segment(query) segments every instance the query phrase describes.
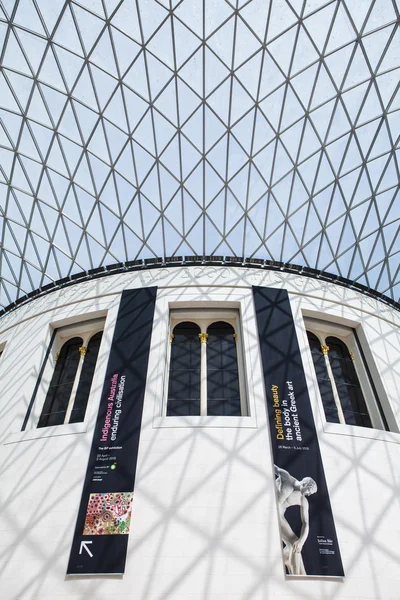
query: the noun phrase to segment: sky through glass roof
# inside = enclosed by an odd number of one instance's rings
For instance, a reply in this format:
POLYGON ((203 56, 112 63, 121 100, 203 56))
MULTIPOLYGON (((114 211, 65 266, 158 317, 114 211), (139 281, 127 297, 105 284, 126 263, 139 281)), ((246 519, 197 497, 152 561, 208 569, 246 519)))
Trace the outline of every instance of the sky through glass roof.
POLYGON ((5 305, 36 288, 70 274, 108 264, 145 257, 184 255, 235 255, 295 263, 339 274, 398 299, 400 294, 400 206, 399 201, 400 67, 399 4, 394 0, 255 0, 231 2, 223 0, 80 0, 3 0, 0 4, 0 185, 1 267, 0 305, 5 305))

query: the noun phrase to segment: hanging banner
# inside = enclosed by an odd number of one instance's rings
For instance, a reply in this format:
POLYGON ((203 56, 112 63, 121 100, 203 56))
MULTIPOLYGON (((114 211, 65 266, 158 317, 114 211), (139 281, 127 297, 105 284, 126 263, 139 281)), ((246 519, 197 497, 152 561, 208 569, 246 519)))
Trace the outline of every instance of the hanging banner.
POLYGON ((130 524, 145 388, 156 295, 156 288, 125 290, 122 295, 113 338, 88 464, 67 571, 67 575, 106 574, 124 574, 130 524))
POLYGON ((260 343, 275 473, 276 492, 285 567, 288 575, 343 577, 344 574, 316 431, 289 299, 287 291, 254 286, 253 291, 260 343))

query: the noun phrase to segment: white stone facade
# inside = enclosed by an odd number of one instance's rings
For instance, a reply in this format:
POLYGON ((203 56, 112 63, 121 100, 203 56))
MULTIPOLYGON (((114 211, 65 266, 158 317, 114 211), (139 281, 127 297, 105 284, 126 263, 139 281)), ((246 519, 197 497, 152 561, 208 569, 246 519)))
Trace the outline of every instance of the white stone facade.
POLYGON ((3 600, 64 599, 229 600, 366 599, 396 600, 400 598, 399 490, 400 474, 400 314, 390 307, 357 292, 310 278, 260 269, 202 266, 144 270, 96 279, 56 291, 15 310, 0 320, 0 349, 5 345, 0 361, 0 472, 0 596, 3 600), (345 573, 344 579, 287 578, 283 568, 265 398, 251 286, 285 287, 289 293, 310 394, 345 573), (126 571, 123 576, 65 577, 66 569, 120 296, 124 289, 158 286, 151 343, 126 571), (241 321, 242 355, 249 415, 241 417, 163 417, 169 341, 169 312, 170 308, 199 308, 239 308, 241 321), (304 327, 303 315, 356 327, 391 431, 386 431, 326 423, 304 327), (99 317, 107 317, 85 423, 35 429, 49 379, 44 373, 27 430, 20 431, 54 327, 99 317))

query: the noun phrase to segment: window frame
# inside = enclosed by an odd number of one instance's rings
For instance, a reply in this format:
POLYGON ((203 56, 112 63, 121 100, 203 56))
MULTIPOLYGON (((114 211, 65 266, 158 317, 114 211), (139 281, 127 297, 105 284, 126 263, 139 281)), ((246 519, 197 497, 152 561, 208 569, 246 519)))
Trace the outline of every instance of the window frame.
POLYGON ((325 430, 330 429, 334 432, 337 428, 367 432, 379 431, 388 432, 387 421, 379 396, 372 386, 369 366, 362 351, 362 347, 357 334, 357 329, 354 325, 325 319, 315 315, 311 317, 308 311, 303 316, 304 328, 306 336, 307 350, 312 370, 313 380, 318 391, 319 402, 325 425, 325 430), (326 346, 326 338, 335 337, 344 343, 353 359, 353 363, 371 422, 372 427, 366 427, 348 424, 344 421, 340 399, 337 392, 336 383, 333 375, 329 358, 326 362, 327 371, 332 387, 335 403, 338 408, 339 424, 327 421, 315 369, 307 334, 308 331, 314 334, 320 343, 321 347, 326 346), (386 424, 382 417, 381 411, 385 416, 386 424))
POLYGON ((257 429, 257 408, 264 411, 265 400, 257 383, 262 374, 258 346, 254 342, 255 319, 252 292, 251 288, 238 289, 227 286, 221 289, 189 287, 182 288, 173 286, 166 288, 159 288, 157 297, 156 312, 149 362, 149 371, 152 375, 148 380, 147 392, 150 402, 153 402, 153 428, 236 428, 257 429), (166 416, 165 412, 167 392, 166 387, 168 381, 170 342, 170 311, 174 309, 194 309, 234 309, 238 311, 242 341, 241 348, 245 390, 248 409, 248 416, 235 417, 225 416, 166 416))
MULTIPOLYGON (((64 424, 38 427, 39 421, 41 417, 47 394, 57 362, 57 359, 63 345, 69 340, 73 338, 78 337, 82 339, 82 343, 81 347, 86 347, 93 336, 100 331, 104 332, 105 326, 105 317, 100 316, 82 320, 78 319, 71 323, 52 327, 52 332, 55 336, 42 376, 40 383, 40 393, 35 399, 31 415, 29 421, 29 428, 44 431, 50 428, 63 428, 74 425, 78 426, 86 421, 87 417, 87 409, 84 421, 75 424, 64 421, 64 424)), ((84 362, 80 359, 76 370, 73 384, 66 412, 65 419, 69 418, 75 399, 81 373, 84 362)), ((93 376, 91 387, 95 378, 97 367, 97 360, 93 376)), ((87 406, 88 408, 91 393, 89 392, 87 406)), ((101 351, 101 342, 98 356, 99 358, 101 351)))
MULTIPOLYGON (((205 308, 173 308, 169 310, 169 345, 167 355, 166 378, 164 389, 163 399, 162 416, 169 419, 177 417, 171 416, 167 416, 168 392, 169 377, 171 358, 172 335, 176 326, 184 322, 189 322, 193 323, 199 327, 201 334, 206 334, 210 325, 219 322, 225 322, 232 326, 236 339, 236 346, 240 400, 241 414, 239 417, 225 417, 228 418, 237 418, 249 416, 248 404, 246 391, 243 358, 241 324, 239 310, 231 307, 221 308, 203 306, 205 308)), ((207 368, 206 359, 202 351, 200 378, 201 395, 200 396, 200 417, 211 417, 207 412, 207 368)))
MULTIPOLYGON (((90 341, 97 333, 104 332, 105 318, 96 318, 85 321, 78 322, 53 329, 55 336, 43 375, 45 377, 51 375, 50 379, 47 383, 45 396, 41 405, 41 410, 34 426, 37 429, 45 429, 49 427, 60 427, 74 424, 70 420, 78 389, 88 347, 90 341), (57 361, 61 351, 65 344, 70 340, 76 338, 83 340, 79 349, 80 356, 75 373, 63 423, 58 425, 46 425, 39 427, 40 422, 51 381, 57 365, 57 361)), ((86 403, 85 418, 80 423, 85 421, 90 395, 90 389, 86 403)), ((94 379, 98 357, 97 357, 94 371, 90 387, 91 388, 94 379)), ((99 351, 98 356, 100 353, 100 346, 99 351)))
POLYGON ((97 397, 101 390, 107 362, 107 355, 119 304, 119 295, 110 307, 88 312, 80 312, 71 316, 71 312, 65 306, 60 310, 56 319, 48 323, 47 330, 43 340, 43 345, 47 350, 49 355, 47 361, 45 355, 36 366, 39 376, 36 381, 36 390, 32 389, 33 394, 31 402, 24 412, 19 414, 15 422, 15 426, 8 434, 3 443, 7 445, 30 440, 37 440, 50 437, 81 434, 85 433, 93 422, 94 414, 92 409, 97 397), (74 328, 84 327, 88 322, 92 322, 99 319, 104 325, 100 328, 103 333, 92 381, 86 409, 85 418, 83 422, 55 425, 39 428, 37 426, 52 376, 55 362, 56 338, 52 339, 58 329, 69 327, 74 328), (26 421, 25 429, 20 429, 25 419, 26 421))

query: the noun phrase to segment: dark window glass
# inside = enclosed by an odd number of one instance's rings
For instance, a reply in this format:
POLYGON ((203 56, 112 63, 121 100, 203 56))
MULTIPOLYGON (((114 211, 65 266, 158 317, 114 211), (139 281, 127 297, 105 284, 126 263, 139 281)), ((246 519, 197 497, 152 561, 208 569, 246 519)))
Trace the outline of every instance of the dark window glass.
POLYGON ((207 331, 208 335, 207 346, 207 415, 241 416, 237 353, 236 343, 234 337, 234 330, 232 326, 224 322, 218 322, 209 326, 207 331))
POLYGON ((200 382, 201 360, 201 343, 199 337, 200 329, 196 324, 189 322, 184 322, 176 326, 173 331, 173 340, 171 346, 171 352, 167 409, 167 416, 177 416, 200 415, 200 382))
POLYGON ((78 386, 76 393, 74 402, 69 421, 69 423, 75 423, 84 421, 86 409, 93 377, 99 350, 102 337, 102 332, 99 332, 92 337, 89 342, 83 364, 78 386))
POLYGON ((39 420, 38 427, 43 427, 63 424, 71 394, 74 381, 80 358, 79 348, 82 344, 82 339, 77 337, 69 340, 62 346, 60 353, 46 397, 41 415, 39 420))
POLYGON ((324 408, 326 419, 329 422, 340 423, 338 413, 333 393, 331 381, 328 374, 325 358, 322 351, 320 342, 316 336, 311 332, 307 332, 309 344, 311 351, 321 396, 324 408))
POLYGON ((330 337, 326 339, 326 343, 329 347, 329 352, 328 354, 333 375, 335 381, 341 404, 346 424, 356 425, 366 427, 372 427, 366 404, 362 393, 360 384, 356 373, 355 368, 347 347, 342 341, 334 337, 330 337))

